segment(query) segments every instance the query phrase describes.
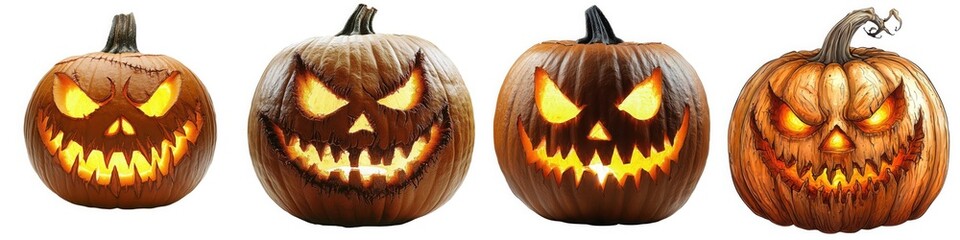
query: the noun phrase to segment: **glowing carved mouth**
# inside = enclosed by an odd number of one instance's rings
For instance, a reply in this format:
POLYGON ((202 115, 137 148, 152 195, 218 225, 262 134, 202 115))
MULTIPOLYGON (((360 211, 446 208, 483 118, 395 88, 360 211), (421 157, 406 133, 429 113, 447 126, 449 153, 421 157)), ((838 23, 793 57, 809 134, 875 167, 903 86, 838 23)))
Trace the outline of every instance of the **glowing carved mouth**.
POLYGON ((289 158, 303 171, 311 173, 319 180, 323 181, 333 179, 338 179, 344 183, 353 184, 359 184, 366 188, 372 185, 385 185, 389 183, 395 183, 406 180, 413 171, 434 154, 442 139, 442 127, 438 124, 434 124, 419 137, 414 143, 384 151, 384 156, 378 157, 372 157, 367 149, 356 151, 344 151, 340 154, 335 154, 331 149, 330 145, 318 145, 302 142, 296 134, 285 135, 278 125, 273 124, 273 131, 281 141, 285 142, 284 150, 289 158))
MULTIPOLYGON (((922 121, 918 121, 914 126, 915 137, 908 137, 909 146, 900 146, 895 152, 892 158, 885 154, 881 155, 878 159, 864 159, 862 164, 852 163, 845 166, 817 166, 815 169, 813 163, 799 164, 795 156, 777 156, 772 144, 762 137, 755 137, 755 144, 770 174, 775 175, 781 175, 780 179, 789 187, 798 192, 805 189, 809 195, 838 196, 850 192, 866 197, 871 190, 875 190, 892 179, 897 180, 904 175, 911 165, 919 160, 919 156, 923 148, 923 142, 922 121)), ((754 136, 761 136, 759 130, 754 121, 752 125, 754 136)))
POLYGON ((574 173, 575 182, 579 184, 585 171, 596 175, 602 187, 609 175, 614 176, 622 187, 629 176, 633 176, 634 181, 639 184, 641 173, 646 172, 655 180, 658 172, 653 169, 657 168, 669 174, 671 163, 677 161, 685 140, 689 119, 689 109, 685 109, 681 126, 672 139, 665 132, 663 138, 663 150, 658 151, 652 145, 648 155, 644 155, 635 144, 628 159, 620 155, 620 151, 615 146, 612 153, 610 164, 604 165, 598 153, 594 152, 588 164, 584 165, 577 153, 575 147, 571 147, 569 153, 561 155, 559 151, 551 155, 547 153, 546 138, 542 138, 539 144, 535 149, 522 123, 518 122, 521 142, 527 157, 528 164, 532 164, 543 171, 544 177, 554 172, 557 182, 560 183, 564 172, 571 168, 574 173))
POLYGON ((203 124, 200 114, 196 112, 196 122, 187 119, 181 127, 173 132, 174 139, 164 139, 158 148, 154 146, 142 150, 122 151, 114 151, 98 149, 87 149, 75 140, 64 139, 64 131, 56 130, 42 111, 37 116, 38 130, 42 141, 51 155, 56 156, 61 167, 68 173, 74 173, 83 180, 89 182, 93 180, 100 185, 109 185, 112 179, 117 179, 121 186, 129 186, 142 182, 155 181, 161 176, 167 176, 173 167, 177 166, 189 149, 190 143, 195 143, 203 124))

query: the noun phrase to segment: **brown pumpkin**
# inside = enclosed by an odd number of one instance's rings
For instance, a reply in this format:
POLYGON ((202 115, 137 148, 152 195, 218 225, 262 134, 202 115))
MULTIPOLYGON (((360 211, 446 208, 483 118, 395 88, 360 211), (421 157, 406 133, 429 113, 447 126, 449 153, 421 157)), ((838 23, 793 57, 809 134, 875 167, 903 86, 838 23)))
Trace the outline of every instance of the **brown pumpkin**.
POLYGON ((945 178, 948 154, 948 133, 944 110, 939 96, 923 71, 912 62, 894 53, 872 48, 853 48, 849 46, 852 36, 864 23, 871 22, 877 26, 867 31, 872 37, 891 30, 884 24, 892 17, 900 20, 896 10, 892 10, 887 18, 880 18, 871 8, 854 11, 837 23, 827 36, 821 50, 791 52, 762 66, 745 85, 735 106, 729 129, 729 151, 732 176, 740 197, 754 213, 779 225, 790 225, 827 232, 852 232, 884 225, 896 225, 923 215, 941 189, 945 178))
POLYGON ((269 196, 287 212, 308 222, 348 226, 397 224, 406 222, 431 212, 449 199, 461 183, 468 169, 473 143, 473 119, 471 103, 461 77, 451 61, 430 42, 414 36, 374 33, 371 24, 376 9, 360 4, 338 36, 312 38, 285 49, 276 56, 265 71, 255 93, 249 116, 249 144, 255 170, 269 196))
POLYGON ((535 212, 548 219, 578 223, 605 224, 654 222, 670 216, 684 204, 692 192, 703 170, 708 149, 709 129, 709 113, 703 88, 695 71, 676 51, 664 44, 624 42, 616 37, 601 11, 594 6, 587 10, 587 36, 577 41, 549 41, 535 45, 521 55, 508 73, 501 89, 494 121, 494 141, 501 169, 513 193, 535 212))
POLYGON ((62 198, 76 204, 105 208, 130 208, 163 206, 179 200, 195 188, 210 165, 215 143, 216 123, 211 101, 203 85, 189 69, 174 59, 163 55, 139 53, 136 44, 136 27, 133 14, 115 16, 107 44, 103 51, 68 58, 56 64, 43 78, 34 92, 25 116, 24 133, 32 165, 45 184, 62 198))

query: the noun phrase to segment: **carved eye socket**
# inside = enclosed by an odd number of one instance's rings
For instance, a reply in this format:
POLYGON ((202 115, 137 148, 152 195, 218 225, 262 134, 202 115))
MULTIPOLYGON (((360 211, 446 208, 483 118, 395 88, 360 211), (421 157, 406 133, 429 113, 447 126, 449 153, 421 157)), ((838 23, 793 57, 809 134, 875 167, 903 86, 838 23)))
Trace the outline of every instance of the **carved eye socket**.
POLYGON ((322 118, 334 112, 349 103, 336 95, 313 74, 305 73, 307 74, 299 74, 298 78, 298 104, 303 111, 309 115, 316 118, 322 118))
POLYGON ((582 109, 572 102, 565 96, 554 82, 542 68, 537 67, 535 71, 535 101, 540 114, 543 118, 552 123, 562 123, 570 120, 578 115, 582 109))
POLYGON ((138 109, 146 115, 152 117, 157 117, 164 116, 177 100, 179 95, 181 84, 180 72, 174 72, 164 80, 157 88, 147 101, 139 104, 135 103, 134 104, 138 109))
POLYGON ((885 100, 877 110, 876 109, 869 118, 855 122, 857 126, 864 131, 872 133, 885 131, 894 125, 894 123, 898 120, 899 112, 901 108, 898 104, 897 99, 901 96, 893 95, 885 100))
POLYGON ((72 118, 80 119, 81 118, 85 118, 99 108, 102 104, 96 102, 92 99, 78 86, 76 84, 72 78, 63 73, 55 73, 56 78, 53 84, 53 98, 56 106, 60 112, 72 118))
POLYGON ((410 110, 418 104, 423 92, 422 88, 423 82, 423 70, 417 66, 410 74, 410 76, 403 86, 402 86, 389 95, 377 101, 380 105, 396 110, 410 110))
POLYGON ((783 103, 779 103, 774 106, 775 108, 771 115, 771 117, 777 129, 783 134, 787 136, 799 138, 809 136, 815 129, 815 127, 808 124, 801 120, 787 104, 783 103))
POLYGON ((639 120, 648 120, 658 113, 662 97, 662 74, 660 68, 656 68, 649 77, 636 85, 632 91, 622 102, 617 105, 618 109, 627 113, 639 120))

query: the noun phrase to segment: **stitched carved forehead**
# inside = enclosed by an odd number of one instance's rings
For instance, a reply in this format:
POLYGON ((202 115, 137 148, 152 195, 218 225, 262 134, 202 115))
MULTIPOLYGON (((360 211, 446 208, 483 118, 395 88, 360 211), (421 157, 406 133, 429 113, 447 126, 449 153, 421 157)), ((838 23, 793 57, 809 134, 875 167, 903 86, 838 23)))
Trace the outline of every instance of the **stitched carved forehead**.
POLYGON ((121 94, 126 86, 127 95, 133 102, 145 102, 163 81, 176 71, 162 66, 162 62, 170 61, 166 59, 162 61, 155 59, 158 57, 167 58, 160 55, 134 54, 124 54, 120 56, 113 54, 93 54, 69 58, 57 64, 63 65, 61 72, 74 80, 79 88, 85 92, 90 98, 100 100, 110 98, 112 94, 121 94), (150 61, 143 61, 149 57, 152 57, 150 61), (96 69, 87 69, 94 65, 96 69))

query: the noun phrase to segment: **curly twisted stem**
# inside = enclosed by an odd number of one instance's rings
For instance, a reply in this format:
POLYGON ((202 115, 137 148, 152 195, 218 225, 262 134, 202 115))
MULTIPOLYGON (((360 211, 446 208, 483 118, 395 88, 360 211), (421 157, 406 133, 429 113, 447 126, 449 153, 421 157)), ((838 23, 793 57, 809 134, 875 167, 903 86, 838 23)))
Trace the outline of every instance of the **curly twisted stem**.
POLYGON ((870 22, 877 26, 868 29, 864 29, 869 36, 880 39, 881 33, 885 32, 890 35, 894 35, 886 25, 885 23, 892 18, 896 19, 899 25, 892 30, 898 31, 902 25, 902 21, 896 9, 891 9, 887 18, 881 18, 875 13, 873 8, 866 8, 851 12, 834 26, 828 34, 819 53, 808 60, 820 62, 827 64, 832 63, 844 63, 856 58, 850 51, 850 44, 852 37, 863 24, 870 22))

